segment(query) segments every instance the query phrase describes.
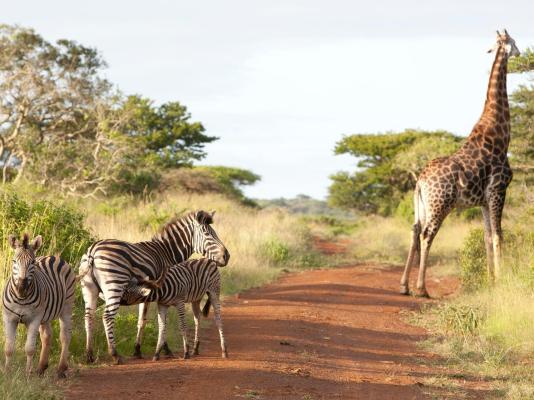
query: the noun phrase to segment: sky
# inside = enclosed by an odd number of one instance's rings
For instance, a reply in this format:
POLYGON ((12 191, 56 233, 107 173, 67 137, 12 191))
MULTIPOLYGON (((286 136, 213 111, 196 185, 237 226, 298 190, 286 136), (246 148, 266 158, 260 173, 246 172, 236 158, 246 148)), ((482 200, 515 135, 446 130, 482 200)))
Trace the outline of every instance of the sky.
MULTIPOLYGON (((2 8, 1 22, 33 28, 48 40, 67 38, 98 49, 109 65, 103 74, 127 94, 142 94, 159 103, 176 100, 187 106, 193 120, 202 122, 209 134, 221 138, 206 147, 208 155, 202 164, 231 166, 253 170, 263 178, 254 186, 245 188, 246 195, 256 198, 292 197, 303 193, 323 200, 328 194, 329 176, 340 170, 354 171, 356 160, 348 155, 334 155, 334 146, 344 135, 393 131, 415 128, 430 130, 443 129, 466 136, 480 115, 493 55, 485 53, 495 42, 495 29, 507 28, 520 50, 534 45, 534 0, 397 1, 283 0, 111 1, 33 0, 6 3, 2 8)), ((509 92, 526 78, 512 75, 509 79, 509 92)))

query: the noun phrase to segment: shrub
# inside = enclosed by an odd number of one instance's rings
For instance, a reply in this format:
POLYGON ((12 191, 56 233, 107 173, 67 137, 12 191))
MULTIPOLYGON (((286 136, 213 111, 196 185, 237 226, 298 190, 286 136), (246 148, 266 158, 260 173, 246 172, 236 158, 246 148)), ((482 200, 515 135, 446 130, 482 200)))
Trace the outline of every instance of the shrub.
POLYGON ((483 229, 476 228, 478 229, 472 229, 466 239, 460 252, 459 262, 461 270, 461 278, 464 290, 470 291, 475 290, 487 285, 488 281, 485 246, 484 241, 484 233, 483 229))
POLYGON ((47 200, 28 201, 9 189, 3 189, 0 193, 0 252, 2 256, 2 270, 4 274, 9 273, 7 263, 7 255, 10 250, 7 243, 7 237, 11 234, 19 235, 23 232, 27 232, 31 235, 42 234, 44 246, 39 253, 44 255, 59 254, 72 265, 76 265, 84 252, 95 239, 88 230, 84 228, 84 215, 70 207, 63 204, 59 205, 47 200))
POLYGON ((290 259, 290 251, 287 245, 276 238, 272 238, 265 242, 261 247, 262 254, 269 260, 276 264, 280 264, 285 262, 290 259))

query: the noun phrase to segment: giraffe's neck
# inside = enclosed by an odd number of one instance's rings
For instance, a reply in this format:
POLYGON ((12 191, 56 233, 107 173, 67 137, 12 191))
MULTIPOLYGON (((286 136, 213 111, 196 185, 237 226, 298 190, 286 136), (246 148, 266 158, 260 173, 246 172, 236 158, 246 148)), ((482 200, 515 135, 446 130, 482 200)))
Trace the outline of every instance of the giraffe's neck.
POLYGON ((508 57, 504 46, 499 46, 495 58, 492 68, 489 80, 486 99, 482 115, 480 119, 490 122, 502 123, 502 121, 509 121, 510 116, 507 92, 507 65, 508 57))

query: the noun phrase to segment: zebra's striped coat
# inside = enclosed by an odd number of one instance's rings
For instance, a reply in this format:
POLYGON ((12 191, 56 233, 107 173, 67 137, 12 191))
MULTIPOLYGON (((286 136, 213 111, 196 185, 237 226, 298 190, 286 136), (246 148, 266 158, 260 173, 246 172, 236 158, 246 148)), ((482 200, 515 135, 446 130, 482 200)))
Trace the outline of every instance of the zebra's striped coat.
POLYGON ((172 266, 169 270, 161 288, 145 297, 138 291, 127 291, 123 299, 124 303, 133 304, 140 303, 135 355, 142 356, 140 351, 143 331, 146 323, 147 303, 152 302, 158 302, 158 319, 159 329, 158 342, 154 357, 157 361, 162 349, 169 351, 166 342, 166 317, 169 306, 175 306, 178 312, 184 348, 184 358, 189 358, 189 348, 185 318, 185 303, 192 303, 195 325, 194 354, 198 354, 199 344, 199 332, 200 302, 205 294, 208 293, 208 300, 203 310, 204 316, 208 315, 210 303, 213 305, 216 323, 220 337, 222 356, 226 359, 227 353, 220 310, 220 292, 221 284, 219 268, 218 264, 206 258, 190 260, 172 266))
POLYGON ((75 276, 68 263, 57 256, 35 257, 35 251, 40 247, 42 240, 40 236, 35 237, 33 244, 29 244, 29 236, 25 234, 21 243, 13 237, 9 239, 15 250, 12 273, 4 289, 2 298, 4 330, 6 336, 5 351, 7 367, 10 363, 14 350, 16 330, 19 323, 23 323, 27 328, 27 337, 25 349, 27 358, 26 371, 31 371, 37 333, 39 331, 42 344, 40 360, 38 370, 41 375, 47 367, 52 333, 50 322, 58 318, 60 322, 60 337, 62 348, 60 362, 58 368, 58 375, 63 378, 67 369, 68 351, 71 335, 71 329, 72 309, 74 300, 75 276))
POLYGON ((117 354, 114 335, 114 321, 125 290, 133 281, 140 285, 140 289, 145 296, 160 286, 170 267, 190 257, 193 252, 199 253, 224 266, 228 262, 229 254, 210 224, 213 222, 213 214, 197 210, 169 223, 149 241, 137 243, 131 243, 113 239, 99 241, 91 246, 82 260, 80 267, 80 274, 82 282, 82 292, 86 308, 85 315, 87 361, 94 361, 92 348, 93 324, 99 292, 106 303, 103 318, 109 352, 118 364, 122 358, 117 354))

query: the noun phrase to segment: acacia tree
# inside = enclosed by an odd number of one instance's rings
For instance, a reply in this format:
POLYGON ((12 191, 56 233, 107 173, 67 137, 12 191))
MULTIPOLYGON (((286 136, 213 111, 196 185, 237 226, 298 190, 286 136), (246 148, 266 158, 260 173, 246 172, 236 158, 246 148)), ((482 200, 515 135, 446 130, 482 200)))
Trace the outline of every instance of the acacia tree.
POLYGON ((335 149, 336 154, 351 154, 357 158, 357 171, 353 173, 340 172, 330 177, 334 181, 329 189, 329 202, 334 206, 361 211, 366 213, 391 214, 405 195, 414 188, 417 176, 427 162, 436 157, 451 154, 458 148, 462 139, 444 131, 431 132, 415 130, 407 130, 400 133, 372 134, 357 134, 344 137, 337 145, 335 149))

